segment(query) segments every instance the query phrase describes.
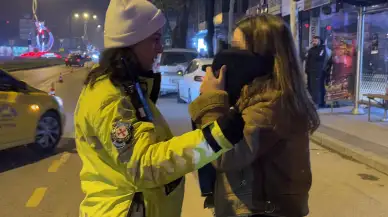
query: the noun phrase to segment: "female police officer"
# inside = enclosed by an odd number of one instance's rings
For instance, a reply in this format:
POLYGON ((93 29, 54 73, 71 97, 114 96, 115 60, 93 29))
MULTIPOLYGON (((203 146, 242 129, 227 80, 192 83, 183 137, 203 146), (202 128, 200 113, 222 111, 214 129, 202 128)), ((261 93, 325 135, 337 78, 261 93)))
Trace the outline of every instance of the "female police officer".
MULTIPOLYGON (((196 130, 174 138, 167 124, 155 105, 161 81, 150 70, 156 55, 162 51, 160 29, 165 25, 165 18, 161 11, 147 0, 111 0, 106 15, 104 39, 105 48, 98 66, 90 72, 85 82, 85 86, 81 93, 75 113, 75 126, 77 149, 83 163, 83 167, 80 175, 82 188, 86 196, 80 206, 80 216, 107 217, 143 216, 152 217, 180 217, 184 187, 184 175, 197 169, 214 160, 229 149, 242 138, 244 123, 240 115, 232 109, 224 116, 200 130, 196 130)), ((224 88, 221 75, 219 80, 211 76, 202 86, 203 97, 208 97, 224 88)))

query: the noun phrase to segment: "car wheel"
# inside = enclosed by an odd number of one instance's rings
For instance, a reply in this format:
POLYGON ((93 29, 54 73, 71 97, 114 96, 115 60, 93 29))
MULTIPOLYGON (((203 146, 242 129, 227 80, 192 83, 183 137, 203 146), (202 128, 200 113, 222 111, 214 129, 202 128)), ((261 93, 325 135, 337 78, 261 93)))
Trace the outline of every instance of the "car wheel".
POLYGON ((48 112, 47 112, 42 116, 38 122, 36 130, 35 140, 34 144, 32 144, 33 149, 38 152, 42 154, 48 154, 53 153, 60 140, 62 131, 61 121, 60 118, 55 112, 50 111, 48 112))

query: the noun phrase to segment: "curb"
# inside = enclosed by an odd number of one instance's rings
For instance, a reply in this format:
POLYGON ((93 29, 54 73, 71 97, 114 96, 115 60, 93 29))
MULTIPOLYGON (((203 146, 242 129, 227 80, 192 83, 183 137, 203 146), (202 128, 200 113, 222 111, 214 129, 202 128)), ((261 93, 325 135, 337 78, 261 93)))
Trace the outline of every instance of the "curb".
POLYGON ((366 165, 378 171, 388 175, 388 160, 373 153, 353 146, 342 141, 338 140, 323 133, 315 132, 309 139, 318 145, 330 150, 352 160, 366 165))

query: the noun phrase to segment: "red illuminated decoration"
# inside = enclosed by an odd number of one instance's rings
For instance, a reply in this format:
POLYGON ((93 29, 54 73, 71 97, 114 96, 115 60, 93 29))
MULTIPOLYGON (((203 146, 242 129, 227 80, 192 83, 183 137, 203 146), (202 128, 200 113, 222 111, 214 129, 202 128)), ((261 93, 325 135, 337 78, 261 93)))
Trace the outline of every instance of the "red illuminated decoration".
POLYGON ((29 58, 37 58, 50 57, 54 57, 59 59, 62 58, 59 54, 46 52, 26 52, 28 53, 24 53, 20 55, 20 57, 29 58))
POLYGON ((307 23, 303 25, 306 27, 304 28, 309 28, 309 24, 307 23))
POLYGON ((327 27, 326 25, 326 30, 331 31, 332 29, 332 28, 329 24, 327 27))
POLYGON ((11 21, 6 21, 6 24, 9 24, 10 22, 11 21))

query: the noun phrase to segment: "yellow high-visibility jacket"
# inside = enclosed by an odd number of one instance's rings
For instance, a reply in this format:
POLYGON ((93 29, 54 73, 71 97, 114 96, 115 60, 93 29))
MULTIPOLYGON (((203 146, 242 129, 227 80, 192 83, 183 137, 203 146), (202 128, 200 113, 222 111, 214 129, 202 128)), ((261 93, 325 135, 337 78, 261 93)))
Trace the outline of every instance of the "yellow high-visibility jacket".
MULTIPOLYGON (((171 192, 166 192, 165 185, 195 170, 216 159, 223 153, 232 148, 233 146, 224 135, 218 122, 213 122, 207 125, 207 134, 203 129, 190 132, 177 137, 173 137, 168 125, 152 101, 148 100, 154 119, 152 123, 137 120, 134 108, 129 97, 123 94, 121 90, 113 85, 107 77, 103 75, 93 87, 87 86, 83 89, 78 101, 75 113, 75 130, 77 149, 83 163, 83 167, 80 174, 81 184, 83 190, 86 195, 80 206, 80 216, 97 217, 126 217, 128 212, 135 192, 142 192, 146 209, 146 217, 180 217, 184 190, 184 180, 171 192), (214 142, 208 142, 209 134, 218 147, 214 149, 214 142)), ((153 83, 153 79, 140 79, 147 84, 146 96, 150 94, 153 83)))

